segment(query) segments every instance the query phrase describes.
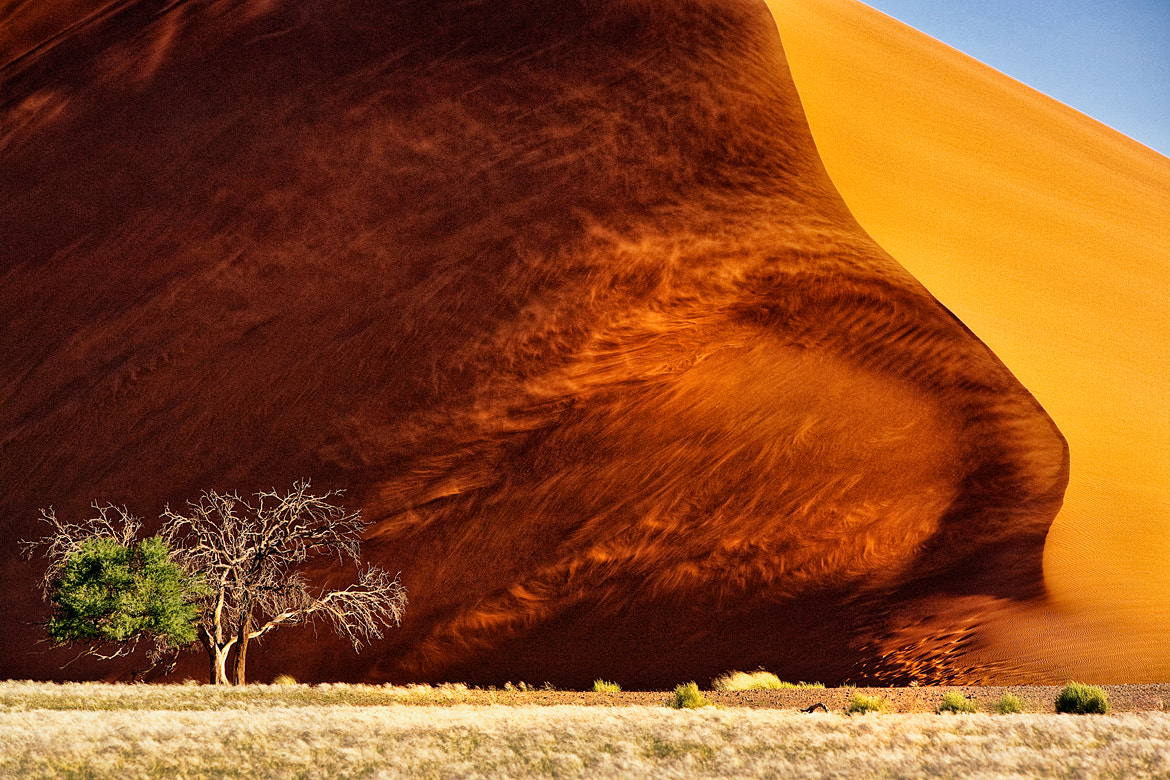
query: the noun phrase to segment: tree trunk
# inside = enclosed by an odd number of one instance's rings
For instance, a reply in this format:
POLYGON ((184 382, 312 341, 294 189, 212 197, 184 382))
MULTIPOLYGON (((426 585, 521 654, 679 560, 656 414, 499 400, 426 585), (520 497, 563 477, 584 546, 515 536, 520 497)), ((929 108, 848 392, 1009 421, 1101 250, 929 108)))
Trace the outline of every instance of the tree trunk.
POLYGON ((214 684, 219 685, 226 685, 230 684, 228 679, 226 670, 227 664, 227 656, 232 644, 227 645, 215 648, 215 654, 212 671, 214 676, 214 684))
POLYGON ((218 684, 219 680, 217 659, 218 661, 217 644, 205 627, 200 626, 198 630, 199 639, 205 650, 208 655, 209 667, 209 684, 218 684))
POLYGON ((252 623, 252 618, 249 612, 241 624, 237 638, 237 649, 235 661, 235 685, 246 685, 246 676, 245 671, 247 650, 252 623))

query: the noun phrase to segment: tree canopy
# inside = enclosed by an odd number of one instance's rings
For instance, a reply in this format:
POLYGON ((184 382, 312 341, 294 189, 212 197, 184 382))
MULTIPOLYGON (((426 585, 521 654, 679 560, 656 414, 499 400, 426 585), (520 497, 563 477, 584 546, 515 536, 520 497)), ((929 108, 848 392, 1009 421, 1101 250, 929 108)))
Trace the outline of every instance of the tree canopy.
POLYGON ((65 562, 50 598, 57 608, 47 624, 50 636, 59 642, 125 643, 139 636, 159 638, 168 646, 183 647, 197 640, 195 623, 199 609, 193 602, 200 592, 202 583, 187 573, 171 559, 166 541, 156 536, 125 546, 110 538, 87 539, 65 562))

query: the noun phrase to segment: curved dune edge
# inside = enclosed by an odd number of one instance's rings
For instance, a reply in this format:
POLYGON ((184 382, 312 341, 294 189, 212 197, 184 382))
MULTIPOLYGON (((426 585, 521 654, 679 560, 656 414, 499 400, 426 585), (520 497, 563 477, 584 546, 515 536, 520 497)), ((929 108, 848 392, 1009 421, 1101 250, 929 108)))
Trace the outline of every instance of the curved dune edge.
MULTIPOLYGON (((29 534, 38 506, 77 514, 96 496, 149 516, 208 487, 252 491, 311 475, 319 488, 342 487, 372 521, 366 557, 401 574, 412 599, 404 625, 360 657, 326 638, 290 631, 255 657, 254 678, 292 670, 299 679, 498 682, 519 678, 582 688, 600 675, 643 688, 763 665, 790 679, 975 682, 1011 677, 1015 659, 989 657, 984 626, 1043 598, 1042 544, 1068 481, 1068 450, 1056 425, 995 354, 857 225, 820 164, 767 6, 745 0, 688 0, 663 6, 618 0, 385 3, 380 0, 224 0, 173 4, 132 0, 8 71, 0 168, 1 308, 15 313, 0 344, 0 476, 4 542, 29 534)), ((3 544, 9 646, 32 646, 33 579, 3 544)), ((8 676, 59 675, 59 655, 7 654, 8 676)), ((94 675, 100 667, 78 665, 65 674, 94 675)), ((326 563, 319 578, 344 576, 326 563)))
POLYGON ((1048 536, 1043 559, 1049 604, 999 620, 999 653, 1025 661, 1037 673, 1119 681, 1157 681, 1170 677, 1170 403, 1163 389, 1170 370, 1170 296, 1170 160, 916 31, 852 0, 769 0, 819 152, 840 192, 862 225, 996 352, 1045 407, 1070 442, 1072 465, 1064 506, 1048 536))

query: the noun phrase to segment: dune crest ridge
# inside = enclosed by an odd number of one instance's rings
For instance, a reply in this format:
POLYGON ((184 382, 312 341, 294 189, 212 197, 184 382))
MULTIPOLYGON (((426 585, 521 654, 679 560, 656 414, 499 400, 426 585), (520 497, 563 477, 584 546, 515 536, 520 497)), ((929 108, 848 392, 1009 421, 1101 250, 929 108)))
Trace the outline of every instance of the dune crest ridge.
MULTIPOLYGON (((824 172, 765 3, 716 0, 657 4, 622 2, 191 2, 126 4, 5 71, 0 177, 1 308, 14 313, 0 340, 0 474, 5 540, 30 534, 38 506, 76 514, 97 497, 149 516, 206 488, 259 490, 309 475, 320 488, 340 487, 374 521, 365 555, 401 575, 412 599, 404 625, 360 657, 310 632, 291 632, 256 655, 254 678, 290 671, 300 679, 499 682, 521 679, 581 687, 601 675, 635 689, 764 665, 790 679, 983 682, 1011 672, 1011 661, 981 656, 981 626, 989 612, 1043 599, 1042 546, 1068 480, 1068 452, 1058 428, 993 353, 860 228, 824 172)), ((4 552, 7 677, 56 676, 57 655, 31 655, 34 570, 4 552)), ((102 675, 102 668, 79 663, 67 675, 102 675)))

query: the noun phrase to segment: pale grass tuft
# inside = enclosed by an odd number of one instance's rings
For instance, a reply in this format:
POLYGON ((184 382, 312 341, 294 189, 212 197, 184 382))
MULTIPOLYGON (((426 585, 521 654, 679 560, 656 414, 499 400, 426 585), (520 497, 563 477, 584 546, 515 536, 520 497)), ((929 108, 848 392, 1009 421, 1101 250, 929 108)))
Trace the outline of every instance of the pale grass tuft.
POLYGON ((792 683, 781 680, 776 674, 760 669, 754 672, 731 671, 712 680, 712 690, 724 692, 754 690, 773 690, 797 688, 824 688, 822 683, 792 683))
POLYGON ((592 689, 594 692, 609 693, 616 693, 622 691, 621 687, 618 683, 601 679, 596 679, 593 684, 592 689))

